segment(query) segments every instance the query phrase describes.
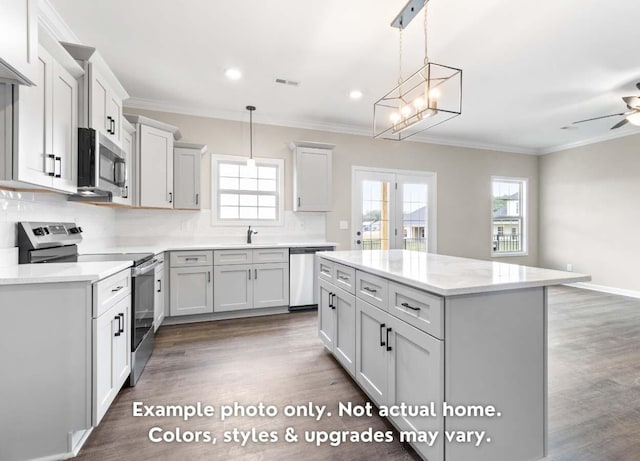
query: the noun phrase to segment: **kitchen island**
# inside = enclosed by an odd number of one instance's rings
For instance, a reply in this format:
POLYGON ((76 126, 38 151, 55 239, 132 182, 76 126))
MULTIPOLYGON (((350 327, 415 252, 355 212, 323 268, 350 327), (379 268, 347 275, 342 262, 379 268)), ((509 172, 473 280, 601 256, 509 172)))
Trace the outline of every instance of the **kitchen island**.
POLYGON ((401 405, 428 406, 434 410, 417 415, 406 410, 388 418, 422 457, 431 461, 531 461, 546 459, 547 450, 547 286, 591 280, 587 275, 494 262, 399 250, 319 252, 316 259, 319 336, 332 354, 380 409, 401 405))

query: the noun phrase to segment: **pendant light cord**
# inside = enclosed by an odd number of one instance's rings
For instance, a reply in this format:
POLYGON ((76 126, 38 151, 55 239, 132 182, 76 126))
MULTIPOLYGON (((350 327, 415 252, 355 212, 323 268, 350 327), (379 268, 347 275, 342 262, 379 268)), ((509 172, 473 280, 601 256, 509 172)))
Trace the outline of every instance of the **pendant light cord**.
POLYGON ((398 85, 401 85, 403 81, 402 76, 402 63, 403 41, 403 28, 402 24, 400 24, 399 31, 399 66, 398 81, 398 85))
POLYGON ((252 116, 253 111, 251 109, 250 111, 250 158, 253 159, 252 150, 253 143, 252 138, 253 131, 252 116))
POLYGON ((424 54, 425 52, 424 63, 425 65, 429 63, 428 46, 428 4, 429 0, 425 0, 424 3, 424 54))

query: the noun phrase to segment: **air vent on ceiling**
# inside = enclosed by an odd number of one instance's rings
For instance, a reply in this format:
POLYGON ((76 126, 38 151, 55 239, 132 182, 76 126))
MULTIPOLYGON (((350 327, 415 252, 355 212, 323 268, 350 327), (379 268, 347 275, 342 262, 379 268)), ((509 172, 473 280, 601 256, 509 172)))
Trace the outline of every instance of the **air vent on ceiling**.
POLYGON ((275 83, 279 84, 292 86, 296 87, 300 85, 300 82, 285 79, 281 78, 275 78, 275 83))

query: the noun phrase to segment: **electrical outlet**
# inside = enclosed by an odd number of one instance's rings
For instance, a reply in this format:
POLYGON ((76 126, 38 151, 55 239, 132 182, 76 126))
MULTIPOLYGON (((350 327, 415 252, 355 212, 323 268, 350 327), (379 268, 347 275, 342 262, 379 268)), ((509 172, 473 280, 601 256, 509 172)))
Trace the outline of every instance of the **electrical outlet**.
POLYGON ((340 230, 347 230, 349 228, 349 224, 348 221, 341 220, 339 223, 339 226, 340 230))
POLYGON ((573 271, 573 267, 571 263, 568 263, 566 266, 566 270, 569 272, 572 272, 573 271))

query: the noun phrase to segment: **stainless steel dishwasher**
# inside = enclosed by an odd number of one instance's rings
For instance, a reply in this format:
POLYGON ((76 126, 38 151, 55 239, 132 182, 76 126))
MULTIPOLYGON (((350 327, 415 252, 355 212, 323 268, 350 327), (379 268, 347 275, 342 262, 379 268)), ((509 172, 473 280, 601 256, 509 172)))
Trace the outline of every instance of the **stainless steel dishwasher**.
POLYGON ((317 304, 315 300, 315 270, 314 261, 316 252, 333 250, 336 247, 330 246, 324 247, 308 247, 290 248, 289 272, 290 276, 290 293, 289 310, 295 310, 312 309, 317 308, 317 304))

